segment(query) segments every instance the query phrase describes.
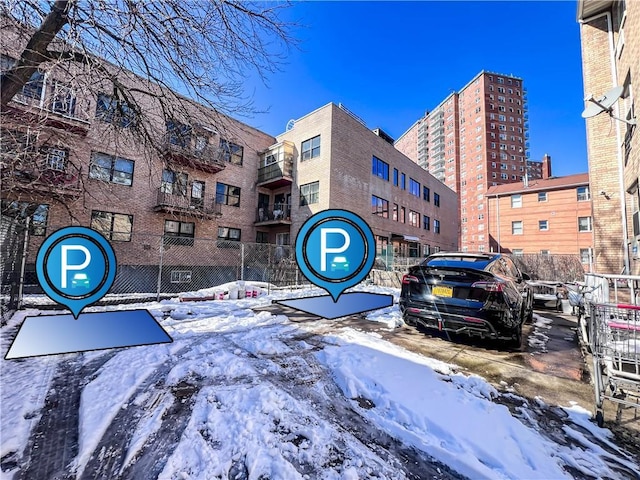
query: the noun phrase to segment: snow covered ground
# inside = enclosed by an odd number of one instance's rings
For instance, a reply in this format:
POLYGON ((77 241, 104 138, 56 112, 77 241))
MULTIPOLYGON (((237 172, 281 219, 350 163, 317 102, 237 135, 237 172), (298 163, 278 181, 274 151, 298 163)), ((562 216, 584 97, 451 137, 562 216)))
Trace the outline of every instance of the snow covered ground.
MULTIPOLYGON (((578 404, 560 406, 566 421, 559 436, 546 434, 534 412, 547 407, 541 399, 534 405, 511 394, 501 394, 481 377, 462 375, 455 366, 409 352, 372 334, 346 328, 320 331, 314 323, 294 323, 285 316, 252 310, 278 299, 324 294, 322 290, 281 291, 251 299, 181 302, 177 299, 151 303, 91 308, 87 311, 147 308, 174 340, 171 344, 156 345, 8 361, 2 360, 0 463, 3 467, 2 478, 24 478, 27 458, 34 463, 32 432, 46 413, 42 411, 49 390, 63 365, 99 366, 80 383, 80 401, 77 411, 78 437, 65 473, 92 478, 246 479, 469 478, 511 479, 624 478, 640 468, 631 456, 615 446, 610 430, 598 428, 590 419, 590 412, 578 404), (519 404, 517 416, 505 404, 506 400, 519 404)), ((368 314, 367 318, 391 329, 403 324, 397 305, 368 314)), ((18 312, 1 332, 3 358, 23 317, 41 313, 33 310, 18 312)), ((399 295, 397 290, 360 286, 362 290, 399 295)), ((537 326, 543 330, 549 323, 538 317, 537 326)), ((205 296, 211 292, 193 292, 189 296, 205 296)))

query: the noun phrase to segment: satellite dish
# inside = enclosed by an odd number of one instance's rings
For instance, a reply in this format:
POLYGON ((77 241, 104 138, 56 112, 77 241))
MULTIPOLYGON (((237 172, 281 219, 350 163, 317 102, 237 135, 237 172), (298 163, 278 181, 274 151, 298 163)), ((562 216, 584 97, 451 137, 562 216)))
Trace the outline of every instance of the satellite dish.
POLYGON ((613 104, 620 98, 625 88, 621 86, 617 86, 608 91, 601 97, 597 99, 592 96, 594 95, 590 95, 584 100, 590 103, 582 113, 582 118, 590 118, 599 114, 605 111, 611 113, 613 104))
POLYGON ((287 122, 286 127, 286 131, 289 131, 293 129, 295 122, 295 120, 293 119, 291 119, 287 122))

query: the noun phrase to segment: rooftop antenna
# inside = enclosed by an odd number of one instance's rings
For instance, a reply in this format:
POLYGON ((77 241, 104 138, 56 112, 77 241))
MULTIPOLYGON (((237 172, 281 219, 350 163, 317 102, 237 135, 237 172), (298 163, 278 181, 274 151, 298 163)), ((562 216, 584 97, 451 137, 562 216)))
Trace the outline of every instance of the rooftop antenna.
POLYGON ((636 125, 636 118, 628 119, 630 120, 619 118, 613 115, 613 106, 615 103, 621 96, 624 90, 623 86, 618 86, 609 90, 601 97, 597 99, 591 94, 586 97, 585 101, 590 103, 584 110, 582 113, 582 118, 591 118, 603 112, 607 112, 610 117, 614 119, 625 123, 629 125, 636 125))

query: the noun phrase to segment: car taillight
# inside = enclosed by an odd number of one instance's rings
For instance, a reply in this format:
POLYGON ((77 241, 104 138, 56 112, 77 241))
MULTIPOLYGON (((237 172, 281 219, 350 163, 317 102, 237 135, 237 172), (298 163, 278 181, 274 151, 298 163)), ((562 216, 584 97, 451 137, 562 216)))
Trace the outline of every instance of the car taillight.
POLYGON ((414 276, 405 274, 402 279, 402 284, 408 284, 414 282, 419 282, 418 278, 414 276))
POLYGON ((483 289, 489 292, 503 292, 503 284, 499 282, 490 282, 482 281, 480 282, 476 282, 472 284, 472 288, 478 288, 483 289))

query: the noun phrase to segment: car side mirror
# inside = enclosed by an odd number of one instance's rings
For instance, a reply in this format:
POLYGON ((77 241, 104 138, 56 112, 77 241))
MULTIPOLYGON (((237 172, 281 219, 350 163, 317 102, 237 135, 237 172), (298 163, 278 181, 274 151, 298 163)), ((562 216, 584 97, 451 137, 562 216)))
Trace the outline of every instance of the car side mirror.
POLYGON ((522 280, 527 281, 531 280, 531 278, 528 274, 524 273, 520 274, 522 275, 522 280))

